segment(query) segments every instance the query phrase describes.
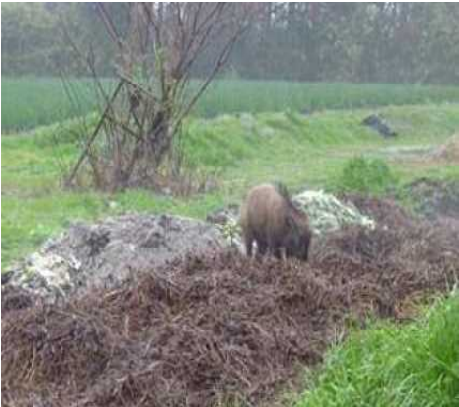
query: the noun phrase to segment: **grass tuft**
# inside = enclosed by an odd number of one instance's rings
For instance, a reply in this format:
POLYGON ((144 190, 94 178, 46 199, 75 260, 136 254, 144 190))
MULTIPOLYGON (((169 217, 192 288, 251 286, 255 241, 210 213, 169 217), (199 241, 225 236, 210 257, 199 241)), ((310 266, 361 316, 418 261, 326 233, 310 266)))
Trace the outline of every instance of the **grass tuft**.
POLYGON ((448 299, 440 302, 424 319, 403 328, 390 324, 378 322, 370 329, 353 333, 348 340, 328 353, 325 364, 314 380, 310 389, 304 392, 294 405, 298 407, 326 407, 369 406, 376 407, 399 406, 426 407, 435 406, 450 407, 457 406, 459 402, 459 293, 455 293, 448 299))

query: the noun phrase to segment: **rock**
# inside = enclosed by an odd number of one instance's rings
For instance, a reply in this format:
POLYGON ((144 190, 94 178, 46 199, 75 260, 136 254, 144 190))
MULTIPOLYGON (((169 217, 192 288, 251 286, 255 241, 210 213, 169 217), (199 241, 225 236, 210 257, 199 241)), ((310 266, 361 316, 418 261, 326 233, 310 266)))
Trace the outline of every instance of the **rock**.
POLYGON ((395 137, 397 134, 383 119, 378 116, 374 114, 373 114, 363 119, 362 124, 367 126, 375 130, 381 135, 385 138, 391 137, 395 137))
POLYGON ((10 270, 10 284, 19 286, 52 302, 69 294, 83 294, 92 287, 115 287, 135 274, 157 268, 191 251, 196 254, 228 245, 218 228, 208 223, 187 218, 164 215, 158 216, 139 214, 128 214, 118 217, 108 218, 95 224, 78 223, 74 224, 58 238, 47 241, 43 247, 10 270))

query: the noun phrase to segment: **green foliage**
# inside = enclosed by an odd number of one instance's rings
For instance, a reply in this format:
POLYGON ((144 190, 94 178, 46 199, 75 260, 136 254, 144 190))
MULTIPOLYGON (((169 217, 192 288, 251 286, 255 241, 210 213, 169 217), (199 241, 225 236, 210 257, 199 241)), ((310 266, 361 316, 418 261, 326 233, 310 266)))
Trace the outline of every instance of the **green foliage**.
POLYGON ((348 341, 332 350, 327 356, 325 364, 313 380, 308 390, 303 393, 295 405, 297 407, 334 407, 361 406, 376 407, 399 406, 425 407, 435 406, 450 407, 457 406, 459 398, 459 294, 455 293, 449 299, 442 301, 424 318, 418 322, 401 328, 390 324, 378 323, 366 331, 354 332, 348 341))
POLYGON ((339 187, 346 191, 359 192, 370 194, 371 193, 377 194, 386 192, 388 189, 396 187, 398 182, 398 178, 394 174, 388 165, 380 159, 367 159, 363 157, 354 157, 346 163, 339 181, 339 187))
POLYGON ((43 75, 47 72, 52 72, 52 61, 62 49, 56 41, 57 24, 58 20, 56 15, 48 12, 44 3, 22 3, 2 3, 1 7, 2 15, 1 33, 2 39, 2 74, 9 74, 20 75, 34 73, 43 75))

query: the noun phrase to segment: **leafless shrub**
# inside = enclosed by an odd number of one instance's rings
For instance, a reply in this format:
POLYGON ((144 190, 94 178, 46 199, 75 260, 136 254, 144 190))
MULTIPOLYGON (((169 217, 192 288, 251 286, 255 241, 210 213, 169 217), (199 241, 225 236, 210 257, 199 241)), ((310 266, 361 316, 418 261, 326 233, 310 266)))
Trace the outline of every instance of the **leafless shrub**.
POLYGON ((72 185, 83 163, 89 166, 94 187, 106 190, 122 189, 134 185, 155 185, 164 166, 171 163, 167 158, 171 152, 173 141, 183 121, 208 86, 225 64, 236 41, 247 26, 248 17, 255 6, 243 3, 126 3, 127 25, 123 26, 109 4, 97 3, 95 9, 117 50, 115 65, 117 85, 108 86, 97 73, 95 66, 97 55, 92 48, 86 54, 73 42, 71 34, 67 32, 66 37, 80 62, 85 64, 93 80, 93 86, 100 102, 100 119, 91 134, 85 134, 85 141, 80 157, 66 179, 66 185, 72 185), (199 58, 207 50, 211 43, 213 48, 218 47, 213 65, 203 80, 191 82, 192 69, 199 58))

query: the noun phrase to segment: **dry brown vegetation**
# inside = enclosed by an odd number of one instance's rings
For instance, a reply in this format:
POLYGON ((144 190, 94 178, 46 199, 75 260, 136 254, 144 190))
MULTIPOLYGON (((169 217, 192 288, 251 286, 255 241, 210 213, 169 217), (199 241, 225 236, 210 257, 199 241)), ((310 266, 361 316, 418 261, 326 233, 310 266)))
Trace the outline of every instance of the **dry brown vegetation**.
POLYGON ((345 333, 349 321, 363 324, 369 315, 399 319, 406 318, 402 305, 414 297, 448 289, 459 277, 459 229, 450 224, 426 222, 414 219, 390 202, 372 199, 353 199, 360 209, 373 215, 380 223, 374 232, 352 227, 314 243, 309 264, 293 260, 284 262, 269 258, 257 263, 233 251, 213 252, 203 257, 190 256, 128 283, 116 290, 92 293, 82 300, 72 299, 55 308, 34 302, 15 290, 4 291, 2 297, 2 404, 12 406, 40 405, 53 406, 176 406, 180 405, 207 406, 230 400, 242 400, 257 403, 272 396, 274 391, 294 377, 298 365, 313 365, 320 361, 327 345, 336 340, 337 333, 345 333))

